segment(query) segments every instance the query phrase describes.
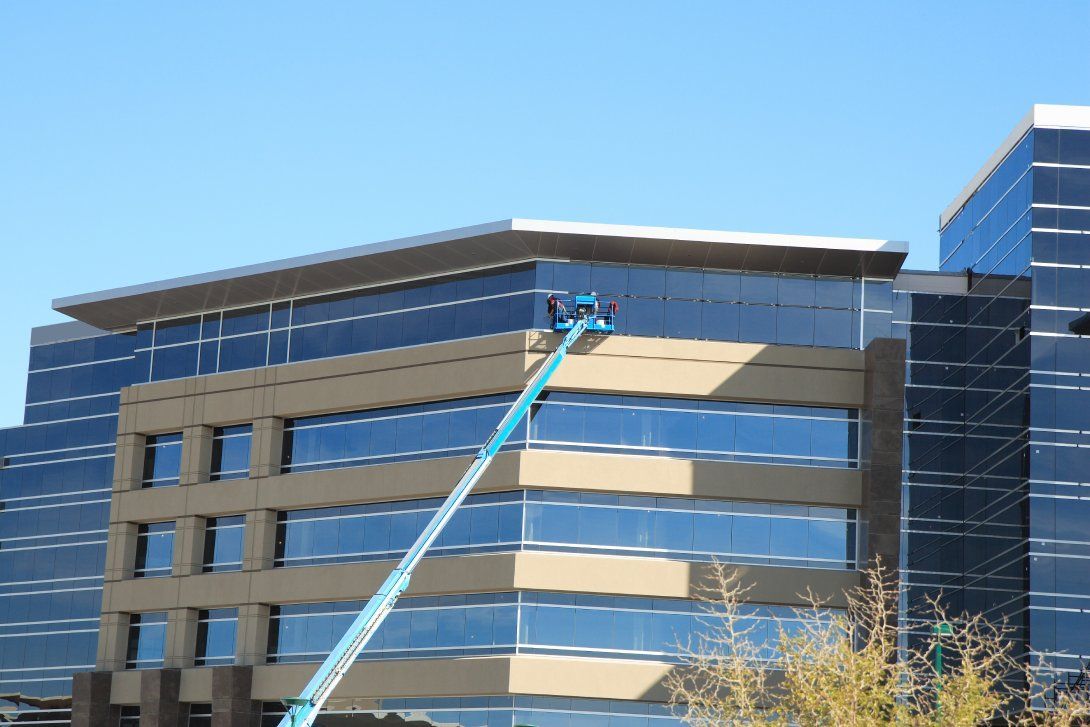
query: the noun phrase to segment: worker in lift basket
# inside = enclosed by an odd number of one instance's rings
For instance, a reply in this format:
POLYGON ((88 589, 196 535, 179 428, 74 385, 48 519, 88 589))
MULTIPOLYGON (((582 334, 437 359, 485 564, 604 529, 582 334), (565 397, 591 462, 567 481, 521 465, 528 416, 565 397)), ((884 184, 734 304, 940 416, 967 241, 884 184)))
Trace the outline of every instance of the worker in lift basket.
POLYGON ((547 310, 550 317, 555 317, 558 310, 562 316, 566 316, 566 308, 563 302, 554 295, 550 294, 547 299, 547 310))

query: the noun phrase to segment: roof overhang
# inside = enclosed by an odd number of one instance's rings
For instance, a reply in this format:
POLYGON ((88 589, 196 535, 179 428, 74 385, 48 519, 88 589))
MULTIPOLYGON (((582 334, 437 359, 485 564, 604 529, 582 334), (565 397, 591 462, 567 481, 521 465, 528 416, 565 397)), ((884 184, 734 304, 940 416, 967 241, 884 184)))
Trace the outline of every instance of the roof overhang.
POLYGON ((56 299, 52 308, 98 328, 113 330, 128 329, 140 321, 300 296, 458 272, 537 258, 809 274, 893 278, 907 255, 908 243, 883 240, 802 236, 513 219, 207 273, 56 299))
POLYGON ((1080 106, 1036 104, 1019 122, 999 147, 962 190, 940 215, 939 226, 940 232, 953 219, 969 199, 987 180, 992 173, 1017 145, 1031 128, 1090 129, 1090 106, 1080 106))

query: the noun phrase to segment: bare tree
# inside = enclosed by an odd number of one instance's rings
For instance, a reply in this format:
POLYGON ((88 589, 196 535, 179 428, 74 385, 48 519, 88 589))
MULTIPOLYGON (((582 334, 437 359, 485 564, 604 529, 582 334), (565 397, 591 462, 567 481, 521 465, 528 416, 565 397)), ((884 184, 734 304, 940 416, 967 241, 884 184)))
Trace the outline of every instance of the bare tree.
POLYGON ((863 572, 862 585, 846 594, 847 609, 833 609, 811 592, 802 597, 808 605, 795 610, 791 619, 777 618, 767 629, 767 643, 757 638, 751 607, 744 602, 749 589, 728 565, 714 564, 705 599, 704 631, 682 646, 686 664, 671 673, 667 682, 675 704, 685 707, 684 720, 695 727, 736 724, 869 727, 873 725, 948 726, 955 727, 1002 723, 1024 727, 1057 727, 1090 723, 1090 700, 1085 692, 1064 691, 1044 709, 1040 708, 1048 688, 1012 649, 1011 628, 993 623, 980 614, 951 614, 934 599, 907 624, 898 618, 899 585, 893 574, 879 563, 863 572))

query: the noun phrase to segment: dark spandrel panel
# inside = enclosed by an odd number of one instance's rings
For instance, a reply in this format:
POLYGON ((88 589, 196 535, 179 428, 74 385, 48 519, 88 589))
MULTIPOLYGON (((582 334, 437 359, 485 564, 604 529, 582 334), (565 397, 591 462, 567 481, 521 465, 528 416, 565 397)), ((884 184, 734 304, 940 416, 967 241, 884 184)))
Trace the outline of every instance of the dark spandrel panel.
MULTIPOLYGON (((1065 129, 1053 133, 1058 133, 1058 152, 1056 162, 1067 164, 1090 166, 1090 132, 1081 130, 1065 129)), ((1037 161, 1047 161, 1044 159, 1037 159, 1037 161)))
POLYGON ((1057 204, 1059 200, 1059 185, 1060 169, 1053 167, 1036 167, 1033 171, 1033 194, 1032 201, 1036 204, 1057 204))
POLYGON ((73 366, 41 371, 32 371, 27 375, 27 404, 103 394, 117 393, 122 387, 133 384, 134 378, 132 358, 122 360, 73 366))
POLYGON ((223 372, 265 366, 267 361, 268 341, 268 333, 221 339, 219 354, 219 371, 223 372))
POLYGON ((1057 220, 1055 224, 1050 226, 1065 230, 1069 230, 1090 231, 1090 210, 1060 209, 1054 211, 1057 215, 1057 220))
POLYGON ((102 361, 132 356, 137 336, 131 334, 113 334, 78 340, 30 346, 30 370, 34 370, 102 361))
POLYGON ((154 343, 156 347, 195 341, 200 337, 201 319, 200 315, 178 319, 170 319, 156 322, 154 338, 154 343))
POLYGON ((1030 173, 1033 156, 1034 132, 1030 132, 1011 152, 942 231, 940 235, 941 270, 958 271, 970 268, 979 273, 1015 274, 1028 264, 1028 249, 1011 257, 1021 237, 1029 231, 1028 212, 1031 200, 1037 203, 1038 187, 1037 174, 1043 168, 1036 168, 1030 173), (1012 224, 1023 216, 1027 217, 1022 235, 1008 233, 1012 224))
POLYGON ((154 349, 152 361, 152 373, 151 380, 156 381, 188 377, 196 375, 197 369, 198 344, 185 345, 154 349))
POLYGON ((221 336, 230 336, 267 331, 270 323, 270 308, 267 304, 249 308, 224 311, 222 315, 221 336))
POLYGON ((202 331, 201 336, 202 340, 217 339, 220 335, 222 313, 215 313, 204 314, 202 322, 202 331))
POLYGON ((220 342, 216 340, 204 341, 200 344, 198 373, 201 375, 212 374, 217 372, 219 361, 219 348, 220 342))
POLYGON ((1059 168, 1057 198, 1059 204, 1066 205, 1088 206, 1090 202, 1090 169, 1074 168, 1059 168))

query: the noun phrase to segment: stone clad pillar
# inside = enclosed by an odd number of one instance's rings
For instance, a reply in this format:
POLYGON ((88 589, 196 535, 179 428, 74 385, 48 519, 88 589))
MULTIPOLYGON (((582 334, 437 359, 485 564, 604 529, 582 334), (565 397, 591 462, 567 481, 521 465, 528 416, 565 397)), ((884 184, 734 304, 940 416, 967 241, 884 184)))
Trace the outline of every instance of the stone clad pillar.
POLYGON ((906 342, 901 339, 880 338, 872 341, 865 350, 864 408, 861 414, 861 465, 864 477, 861 547, 864 551, 859 554, 860 567, 873 564, 879 558, 885 568, 896 572, 899 567, 903 448, 906 342))
POLYGON ((179 702, 180 686, 180 669, 149 669, 141 672, 140 679, 140 727, 186 727, 188 720, 188 706, 179 702))
POLYGON ((120 712, 118 707, 111 705, 112 672, 97 671, 76 673, 73 677, 72 690, 72 727, 114 727, 118 723, 120 712))
POLYGON ((260 719, 260 703, 251 699, 252 675, 252 666, 222 666, 213 668, 212 673, 212 727, 258 727, 260 719))

